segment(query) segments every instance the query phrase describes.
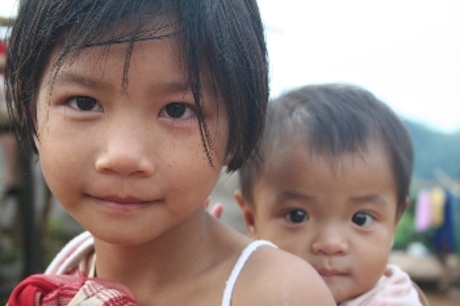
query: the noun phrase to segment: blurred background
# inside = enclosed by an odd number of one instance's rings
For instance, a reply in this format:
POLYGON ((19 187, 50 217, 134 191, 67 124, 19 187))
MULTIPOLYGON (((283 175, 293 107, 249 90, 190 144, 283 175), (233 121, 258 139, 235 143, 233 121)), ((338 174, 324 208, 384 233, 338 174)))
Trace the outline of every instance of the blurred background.
MULTIPOLYGON (((460 90, 460 2, 452 0, 425 1, 407 0, 402 1, 336 0, 311 1, 289 0, 258 0, 265 26, 270 60, 271 98, 275 98, 288 90, 308 84, 327 83, 350 83, 366 88, 395 110, 404 121, 411 135, 415 149, 415 168, 411 190, 412 204, 401 220, 396 234, 394 251, 391 260, 403 267, 428 294, 433 306, 459 305, 460 301, 460 90), (420 218, 420 211, 427 202, 432 206, 441 207, 442 222, 429 222, 420 218)), ((8 127, 7 119, 0 119, 0 172, 0 264, 0 294, 6 296, 17 281, 25 275, 42 271, 49 261, 62 245, 82 229, 60 207, 50 195, 43 181, 36 159, 28 152, 19 155, 8 127)), ((211 197, 213 203, 220 202, 224 204, 223 221, 244 233, 242 219, 232 195, 238 184, 237 177, 223 174, 211 197)), ((7 39, 8 27, 17 12, 18 0, 0 0, 0 39, 7 39)))

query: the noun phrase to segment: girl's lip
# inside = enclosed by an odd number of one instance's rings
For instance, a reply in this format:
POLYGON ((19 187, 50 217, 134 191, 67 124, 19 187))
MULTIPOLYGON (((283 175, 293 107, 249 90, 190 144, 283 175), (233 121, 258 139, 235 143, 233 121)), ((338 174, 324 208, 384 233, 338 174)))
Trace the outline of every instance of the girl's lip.
POLYGON ((122 197, 118 196, 106 196, 104 197, 96 197, 98 200, 106 202, 111 202, 121 204, 141 204, 150 203, 153 201, 147 201, 136 197, 130 196, 126 196, 122 197))
POLYGON ((96 196, 92 196, 94 199, 101 203, 105 205, 122 208, 132 208, 145 206, 154 203, 155 201, 150 200, 146 200, 139 198, 131 196, 106 196, 100 197, 96 196))

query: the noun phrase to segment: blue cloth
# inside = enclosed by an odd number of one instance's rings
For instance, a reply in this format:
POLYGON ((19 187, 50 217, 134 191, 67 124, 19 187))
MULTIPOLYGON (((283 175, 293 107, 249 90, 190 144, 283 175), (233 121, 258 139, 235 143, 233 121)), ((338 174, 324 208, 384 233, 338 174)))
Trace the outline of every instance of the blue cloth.
POLYGON ((456 211, 455 202, 455 198, 451 192, 445 191, 446 193, 444 209, 444 222, 441 227, 437 228, 434 233, 432 238, 433 250, 435 253, 442 254, 446 253, 455 252, 456 248, 456 236, 455 221, 456 211))

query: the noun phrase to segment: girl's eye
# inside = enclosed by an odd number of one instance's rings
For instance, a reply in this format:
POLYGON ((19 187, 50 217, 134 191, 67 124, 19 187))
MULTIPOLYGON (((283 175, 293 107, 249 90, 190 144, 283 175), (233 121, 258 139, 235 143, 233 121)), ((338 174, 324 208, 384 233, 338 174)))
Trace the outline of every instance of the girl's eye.
POLYGON ((308 220, 308 215, 305 211, 298 209, 294 209, 289 211, 285 214, 285 218, 290 222, 293 223, 300 223, 304 222, 308 220))
POLYGON ((102 108, 99 102, 95 99, 90 97, 84 96, 79 96, 73 98, 69 100, 69 105, 74 109, 86 112, 93 111, 102 111, 102 108))
POLYGON ((169 118, 176 119, 188 119, 192 118, 195 114, 193 110, 188 104, 184 103, 174 102, 176 103, 171 103, 166 105, 161 112, 161 115, 169 118))
POLYGON ((373 217, 367 213, 361 212, 357 212, 352 218, 352 222, 357 225, 361 227, 367 227, 371 226, 374 222, 375 221, 374 217, 373 217))

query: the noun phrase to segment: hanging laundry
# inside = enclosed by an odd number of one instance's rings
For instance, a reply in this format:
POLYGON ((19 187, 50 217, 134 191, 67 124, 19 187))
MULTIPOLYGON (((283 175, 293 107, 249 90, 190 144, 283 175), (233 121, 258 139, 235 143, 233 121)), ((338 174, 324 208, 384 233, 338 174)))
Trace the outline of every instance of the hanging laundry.
POLYGON ((445 209, 446 195, 445 190, 439 187, 435 187, 431 189, 430 199, 432 210, 432 225, 434 228, 438 228, 442 226, 444 222, 444 215, 445 209))
POLYGON ((419 191, 415 205, 415 210, 414 214, 415 222, 415 230, 418 232, 423 232, 430 228, 432 224, 432 208, 430 198, 430 190, 424 188, 419 191))
POLYGON ((456 237, 455 222, 456 210, 455 203, 455 198, 452 193, 448 191, 444 191, 444 197, 445 199, 443 207, 443 222, 441 226, 435 230, 432 238, 433 244, 433 249, 435 253, 442 254, 455 252, 456 248, 456 237))

